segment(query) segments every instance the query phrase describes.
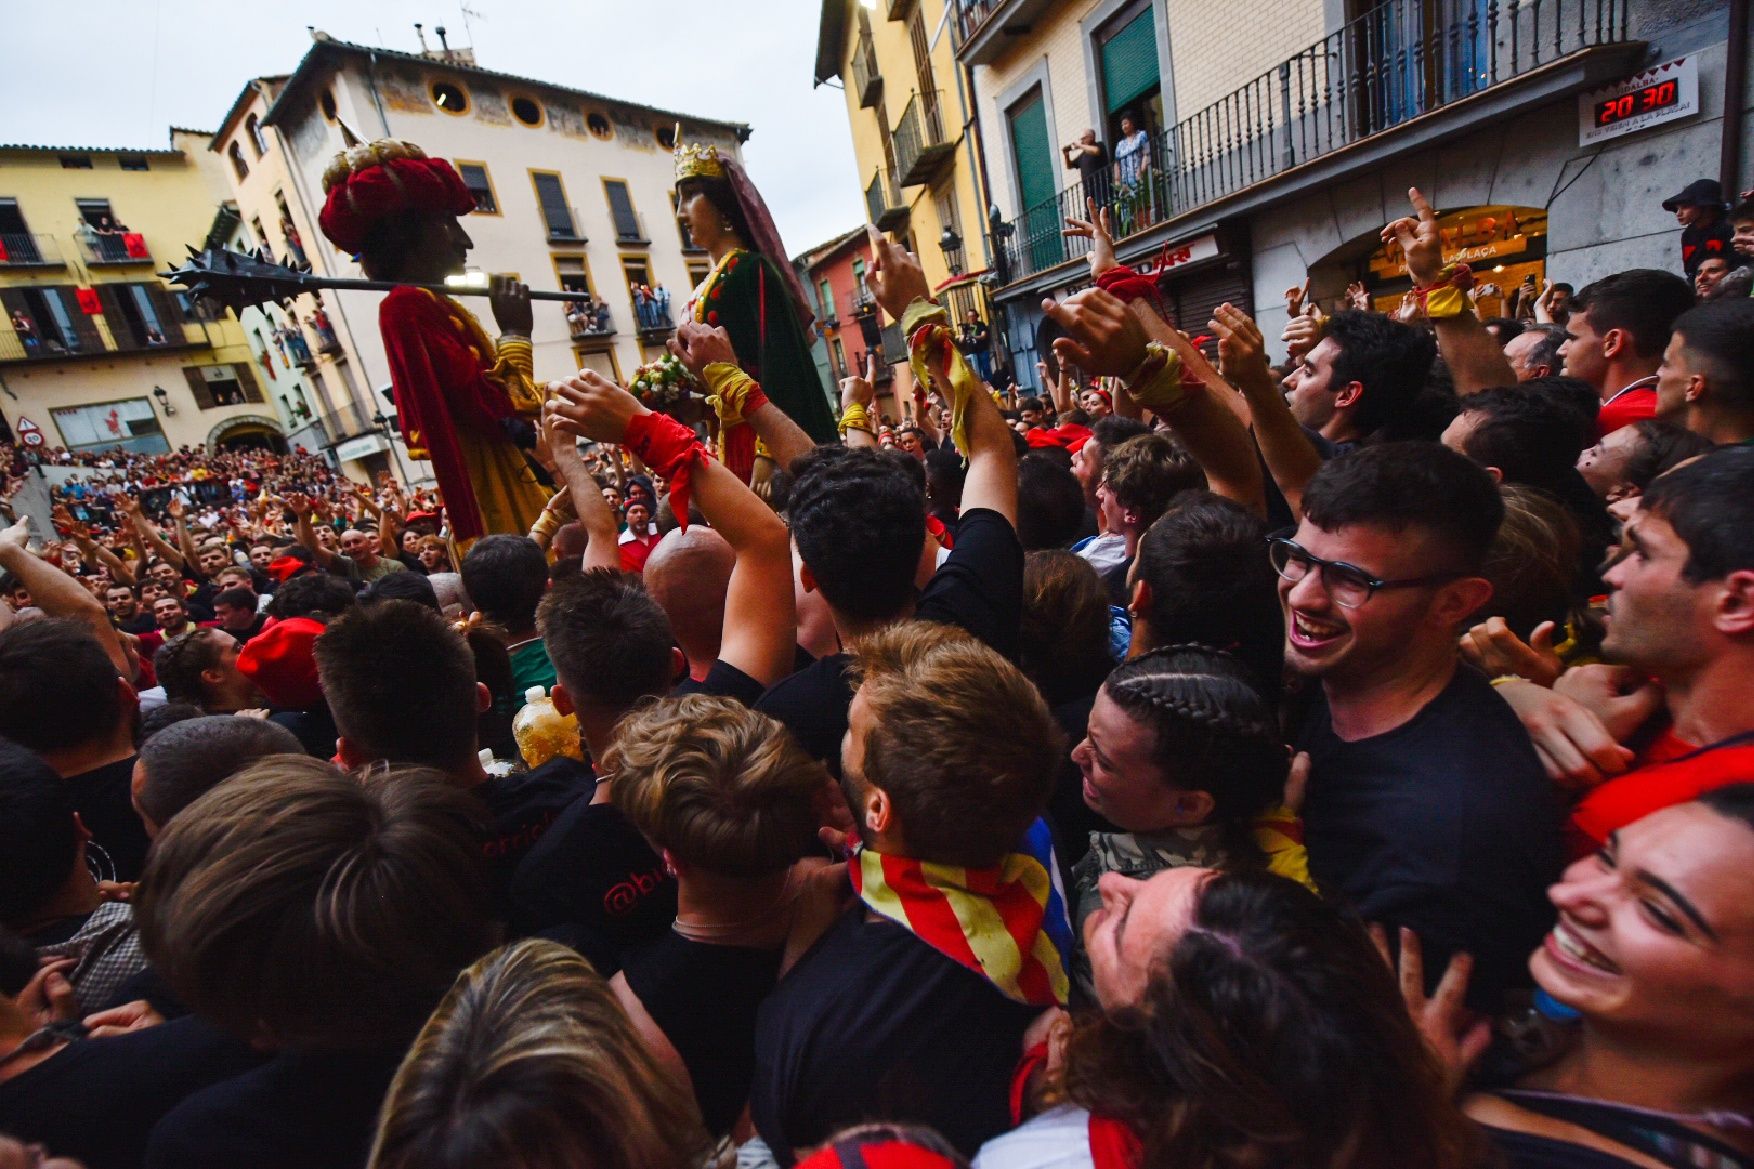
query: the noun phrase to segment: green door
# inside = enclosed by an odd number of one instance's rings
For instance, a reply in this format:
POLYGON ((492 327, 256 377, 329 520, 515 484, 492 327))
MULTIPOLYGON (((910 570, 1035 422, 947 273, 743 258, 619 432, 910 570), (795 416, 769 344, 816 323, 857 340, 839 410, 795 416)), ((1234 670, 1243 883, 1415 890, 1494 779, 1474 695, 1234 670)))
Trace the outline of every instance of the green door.
POLYGON ((1019 256, 1028 272, 1040 271, 1057 263, 1063 258, 1062 227, 1055 180, 1056 174, 1050 143, 1043 94, 1038 90, 1014 108, 1009 115, 1010 132, 1019 182, 1020 225, 1019 256))

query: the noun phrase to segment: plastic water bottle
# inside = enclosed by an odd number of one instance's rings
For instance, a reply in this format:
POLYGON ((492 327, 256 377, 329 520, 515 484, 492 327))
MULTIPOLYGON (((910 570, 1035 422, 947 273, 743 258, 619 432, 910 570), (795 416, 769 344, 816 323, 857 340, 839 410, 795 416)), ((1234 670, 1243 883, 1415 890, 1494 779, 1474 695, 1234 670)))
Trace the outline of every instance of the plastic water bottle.
POLYGON ((582 762, 584 756, 577 719, 571 714, 563 715, 558 711, 542 686, 532 686, 525 691, 525 703, 513 720, 513 734, 526 765, 533 769, 561 755, 582 762))

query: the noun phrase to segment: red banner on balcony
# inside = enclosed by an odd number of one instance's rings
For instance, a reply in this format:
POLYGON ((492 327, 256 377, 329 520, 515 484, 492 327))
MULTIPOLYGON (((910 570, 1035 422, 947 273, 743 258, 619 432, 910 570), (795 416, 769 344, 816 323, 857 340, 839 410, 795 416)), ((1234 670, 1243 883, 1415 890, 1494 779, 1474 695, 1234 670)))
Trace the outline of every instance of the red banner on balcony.
POLYGON ((4 240, 0 238, 0 263, 6 263, 10 261, 10 257, 7 249, 4 240))
POLYGON ((81 287, 76 289, 76 298, 82 312, 87 315, 100 315, 103 311, 100 299, 96 290, 92 288, 81 287))
POLYGON ((124 248, 128 257, 132 259, 150 259, 150 254, 146 245, 143 235, 139 233, 124 233, 123 238, 124 248))

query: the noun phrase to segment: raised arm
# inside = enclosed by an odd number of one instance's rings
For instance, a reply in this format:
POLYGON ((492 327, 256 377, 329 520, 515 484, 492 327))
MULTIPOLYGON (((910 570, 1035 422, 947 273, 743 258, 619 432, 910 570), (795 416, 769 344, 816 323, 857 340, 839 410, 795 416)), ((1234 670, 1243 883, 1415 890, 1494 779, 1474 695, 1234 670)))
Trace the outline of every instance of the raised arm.
POLYGON ((809 436, 785 411, 770 401, 755 382, 740 367, 727 330, 685 321, 667 347, 697 377, 701 379, 721 403, 721 422, 731 421, 724 412, 726 405, 751 426, 779 466, 785 468, 816 445, 809 436))
POLYGON ((944 310, 930 299, 927 281, 916 257, 868 226, 874 262, 868 282, 881 308, 902 323, 916 377, 930 377, 951 404, 953 438, 968 461, 961 507, 966 511, 985 508, 997 512, 1015 527, 1017 520, 1017 456, 1010 432, 999 410, 955 345, 944 310))
MULTIPOLYGON (((582 560, 584 571, 603 568, 619 571, 618 529, 615 516, 596 481, 591 475, 578 449, 576 433, 561 428, 561 418, 554 411, 552 401, 545 406, 542 422, 556 473, 567 490, 579 522, 586 534, 587 542, 582 560)), ((556 390, 550 386, 551 399, 556 390)))
POLYGON ((166 541, 145 516, 143 506, 138 497, 124 495, 117 497, 118 503, 127 515, 133 528, 148 550, 184 572, 188 571, 188 563, 181 552, 166 541))
POLYGON ((1232 392, 1219 375, 1191 345, 1147 307, 1129 305, 1103 289, 1087 289, 1062 302, 1044 301, 1043 310, 1066 329, 1068 335, 1054 342, 1057 355, 1103 375, 1126 377, 1131 395, 1168 422, 1205 471, 1212 490, 1257 511, 1264 511, 1262 483, 1245 430, 1219 395, 1232 392), (1189 392, 1182 380, 1183 371, 1199 376, 1204 391, 1189 392))
POLYGON ((61 569, 44 561, 28 549, 27 542, 30 536, 28 517, 21 515, 18 521, 0 533, 0 569, 17 577, 28 590, 33 604, 49 616, 73 620, 87 627, 103 647, 122 677, 132 679, 134 670, 102 603, 72 576, 61 569))
POLYGON ((1425 314, 1433 326, 1440 351, 1452 375, 1457 394, 1465 396, 1488 388, 1516 385, 1516 375, 1497 340, 1482 325, 1465 293, 1472 279, 1461 265, 1443 265, 1436 212, 1417 188, 1410 188, 1407 194, 1417 216, 1394 220, 1380 233, 1384 242, 1396 242, 1404 253, 1409 274, 1416 289, 1424 290, 1425 314))
POLYGON ((1263 335, 1253 320, 1240 310, 1227 303, 1219 307, 1211 324, 1218 336, 1222 371, 1241 391, 1251 417, 1255 441, 1278 488, 1295 514, 1301 514, 1302 491, 1321 466, 1321 457, 1293 415, 1268 367, 1263 335))
POLYGON ((308 550, 317 564, 326 571, 336 559, 336 554, 324 548, 317 539, 312 521, 314 502, 309 496, 301 492, 292 492, 286 498, 286 504, 296 517, 295 537, 300 545, 308 550))
MULTIPOLYGON (((797 636, 789 533, 784 524, 752 490, 716 460, 706 457, 692 433, 678 422, 648 410, 624 390, 587 369, 574 378, 552 385, 555 397, 551 408, 560 428, 601 442, 626 443, 637 451, 644 447, 648 463, 664 474, 676 494, 679 479, 710 524, 732 547, 736 557, 727 592, 720 660, 766 686, 791 673, 797 636)), ((685 514, 687 500, 672 500, 678 514, 685 514)))
POLYGON ((850 447, 878 447, 873 427, 874 420, 870 413, 875 401, 875 372, 877 360, 875 352, 867 352, 865 356, 865 370, 863 376, 854 374, 840 381, 841 413, 839 425, 845 444, 850 447))
POLYGON ((170 516, 179 551, 182 555, 186 571, 193 571, 193 566, 199 565, 199 556, 187 524, 187 505, 181 497, 173 492, 167 503, 167 510, 170 516))

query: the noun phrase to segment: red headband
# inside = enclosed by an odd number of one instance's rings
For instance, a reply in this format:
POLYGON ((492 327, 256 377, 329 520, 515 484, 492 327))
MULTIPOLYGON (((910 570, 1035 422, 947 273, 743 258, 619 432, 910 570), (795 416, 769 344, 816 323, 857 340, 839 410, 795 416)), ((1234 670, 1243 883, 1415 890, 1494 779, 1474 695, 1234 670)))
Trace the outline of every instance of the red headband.
POLYGON ((411 211, 446 213, 458 217, 475 209, 475 200, 449 161, 437 158, 394 158, 354 172, 330 189, 318 221, 323 233, 341 250, 357 255, 373 227, 386 218, 411 211))

